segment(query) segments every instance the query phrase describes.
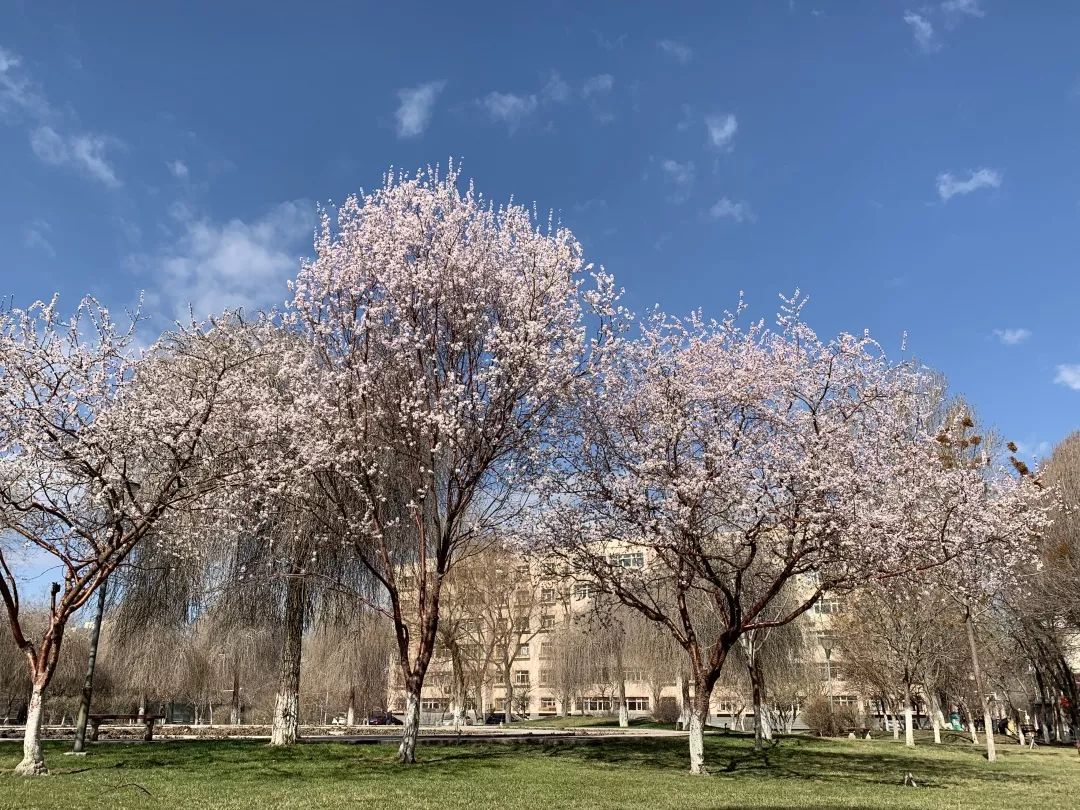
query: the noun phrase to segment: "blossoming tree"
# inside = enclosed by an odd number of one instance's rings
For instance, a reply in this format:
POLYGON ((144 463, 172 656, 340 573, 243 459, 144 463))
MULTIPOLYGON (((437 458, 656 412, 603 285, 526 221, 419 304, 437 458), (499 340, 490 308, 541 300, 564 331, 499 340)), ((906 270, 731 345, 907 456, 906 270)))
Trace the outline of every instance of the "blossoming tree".
POLYGON ((434 170, 413 177, 389 176, 382 188, 362 198, 350 197, 338 210, 335 225, 324 215, 314 260, 301 267, 290 317, 306 341, 293 366, 315 383, 297 398, 294 413, 300 471, 313 475, 332 507, 325 517, 325 532, 348 546, 381 585, 383 596, 374 604, 394 621, 398 661, 408 698, 399 761, 414 763, 422 685, 435 645, 443 583, 461 549, 514 519, 521 509, 520 494, 534 473, 537 446, 544 442, 558 408, 584 370, 583 357, 591 343, 583 320, 590 309, 605 314, 612 298, 610 279, 598 273, 589 289, 581 249, 567 229, 537 226, 528 210, 514 204, 495 209, 471 187, 459 190, 456 170, 441 176, 434 170))
POLYGON ((794 621, 830 589, 939 565, 981 543, 1009 543, 1008 535, 978 530, 992 525, 980 499, 984 480, 970 469, 942 465, 924 431, 923 372, 913 364, 891 364, 870 337, 845 334, 824 342, 800 319, 801 299, 786 300, 775 331, 759 323, 740 328, 737 312, 716 323, 695 316, 684 321, 657 314, 643 324, 637 339, 613 342, 596 354, 591 387, 575 404, 576 427, 552 476, 551 505, 545 508, 550 550, 597 579, 607 591, 664 627, 687 652, 694 691, 689 740, 691 773, 704 773, 703 733, 712 692, 731 650, 745 633, 794 621), (785 611, 776 611, 780 595, 795 582, 803 592, 785 611))
POLYGON ((27 776, 46 772, 40 742, 42 702, 56 667, 67 623, 155 526, 162 525, 181 509, 209 493, 239 469, 244 432, 220 423, 219 413, 234 411, 228 402, 236 393, 237 376, 256 351, 225 327, 191 328, 162 339, 146 356, 137 358, 131 347, 135 329, 119 330, 105 309, 85 298, 68 321, 62 318, 54 302, 0 312, 0 592, 13 639, 25 657, 32 684, 24 742, 24 756, 16 771, 27 776), (17 572, 11 553, 25 548, 57 566, 62 580, 52 584, 43 632, 34 635, 24 623, 17 572))

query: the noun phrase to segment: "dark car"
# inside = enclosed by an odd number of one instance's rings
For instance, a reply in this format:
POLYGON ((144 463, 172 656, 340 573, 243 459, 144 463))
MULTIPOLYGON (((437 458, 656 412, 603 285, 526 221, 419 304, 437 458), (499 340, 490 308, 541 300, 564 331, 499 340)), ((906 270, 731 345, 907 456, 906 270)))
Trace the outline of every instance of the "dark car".
POLYGON ((373 712, 367 719, 367 725, 402 725, 402 721, 393 715, 387 712, 373 712))
MULTIPOLYGON (((484 722, 485 725, 499 725, 505 722, 505 712, 496 712, 486 715, 484 722)), ((525 718, 518 715, 511 715, 512 722, 522 722, 525 718)))

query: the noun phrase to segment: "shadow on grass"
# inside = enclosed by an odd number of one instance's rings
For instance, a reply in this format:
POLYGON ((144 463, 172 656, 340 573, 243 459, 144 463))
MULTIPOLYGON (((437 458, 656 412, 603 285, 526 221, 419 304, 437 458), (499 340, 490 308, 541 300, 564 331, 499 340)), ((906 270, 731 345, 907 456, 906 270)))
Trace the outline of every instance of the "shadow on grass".
MULTIPOLYGON (((522 778, 531 778, 539 766, 549 779, 574 778, 574 763, 598 772, 623 771, 636 778, 670 777, 687 772, 686 738, 597 738, 526 744, 464 742, 456 746, 419 744, 420 765, 407 768, 396 764, 392 746, 359 746, 346 743, 314 743, 282 749, 257 741, 226 740, 159 742, 148 745, 131 744, 94 746, 90 757, 69 768, 60 755, 68 747, 61 743, 46 743, 46 754, 55 777, 73 776, 90 771, 115 773, 117 769, 150 781, 187 775, 236 785, 255 784, 286 787, 299 781, 390 781, 412 783, 439 780, 504 779, 520 769, 522 778)), ((962 746, 920 747, 912 752, 892 742, 834 741, 785 736, 764 752, 753 751, 752 740, 742 736, 717 734, 706 737, 706 763, 716 778, 751 783, 761 779, 871 786, 902 784, 906 773, 912 773, 920 788, 943 788, 969 781, 980 789, 1012 789, 1035 777, 1020 759, 1006 758, 1007 767, 988 765, 975 750, 962 746)), ((3 746, 0 755, 16 750, 3 746)))

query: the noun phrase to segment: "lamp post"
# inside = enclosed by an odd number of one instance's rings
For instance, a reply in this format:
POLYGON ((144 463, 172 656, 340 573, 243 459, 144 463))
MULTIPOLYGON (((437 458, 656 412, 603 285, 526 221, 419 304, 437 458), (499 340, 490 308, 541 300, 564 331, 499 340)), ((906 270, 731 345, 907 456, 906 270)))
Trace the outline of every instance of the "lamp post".
POLYGON ((830 636, 822 635, 820 638, 820 643, 823 649, 826 660, 826 667, 829 709, 830 721, 832 717, 834 701, 831 662, 831 657, 833 650, 833 640, 830 636))

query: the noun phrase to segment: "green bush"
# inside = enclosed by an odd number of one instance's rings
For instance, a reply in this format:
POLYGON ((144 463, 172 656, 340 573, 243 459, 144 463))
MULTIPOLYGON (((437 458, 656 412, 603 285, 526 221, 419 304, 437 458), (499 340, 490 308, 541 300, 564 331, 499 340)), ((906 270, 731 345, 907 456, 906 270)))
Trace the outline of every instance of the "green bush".
POLYGON ((851 707, 844 707, 830 706, 828 697, 819 695, 809 699, 803 710, 802 716, 803 720, 812 732, 820 736, 841 736, 847 733, 859 725, 856 713, 851 707))

